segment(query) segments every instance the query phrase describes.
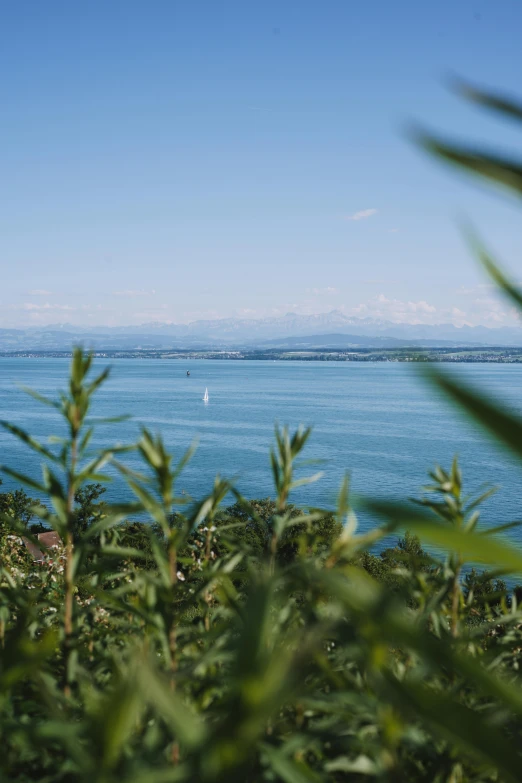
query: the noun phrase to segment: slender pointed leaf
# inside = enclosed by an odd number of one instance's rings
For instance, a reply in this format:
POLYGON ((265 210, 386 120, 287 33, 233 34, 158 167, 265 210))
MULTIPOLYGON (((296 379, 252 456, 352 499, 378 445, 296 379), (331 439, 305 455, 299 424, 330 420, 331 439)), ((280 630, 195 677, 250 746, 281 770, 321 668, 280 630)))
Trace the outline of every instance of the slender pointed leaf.
POLYGON ((518 195, 522 195, 522 163, 479 149, 471 149, 455 143, 444 142, 429 134, 421 131, 417 131, 413 134, 415 141, 427 151, 465 170, 471 174, 491 181, 512 191, 518 195))

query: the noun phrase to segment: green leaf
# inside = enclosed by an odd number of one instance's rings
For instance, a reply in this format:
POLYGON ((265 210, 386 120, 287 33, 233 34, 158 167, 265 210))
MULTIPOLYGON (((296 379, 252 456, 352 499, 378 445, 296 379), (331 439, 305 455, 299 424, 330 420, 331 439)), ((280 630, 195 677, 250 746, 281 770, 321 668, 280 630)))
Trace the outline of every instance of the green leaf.
POLYGON ((421 538, 450 552, 457 552, 475 562, 488 564, 511 573, 516 572, 522 573, 522 554, 512 544, 478 532, 467 532, 445 523, 434 521, 427 515, 411 506, 393 502, 369 500, 364 504, 368 510, 390 520, 398 527, 407 530, 412 530, 421 538))
MULTIPOLYGON (((434 672, 455 672, 473 685, 477 693, 494 699, 501 708, 522 716, 522 689, 513 682, 497 676, 487 669, 465 649, 461 653, 444 639, 438 639, 433 635, 425 633, 424 627, 415 622, 404 610, 404 606, 359 568, 349 567, 344 570, 344 575, 325 571, 308 569, 309 577, 325 585, 331 595, 335 596, 367 623, 374 623, 379 630, 379 643, 393 649, 398 647, 414 651, 425 666, 430 666, 434 672)), ((400 687, 398 681, 390 675, 390 686, 400 687)))
POLYGON ((122 559, 143 558, 144 553, 140 550, 132 547, 126 547, 115 545, 111 545, 107 544, 102 546, 101 550, 103 555, 107 555, 111 557, 121 558, 122 559))
POLYGON ((128 479, 128 484, 135 494, 143 507, 164 530, 168 527, 165 511, 163 508, 161 503, 149 492, 135 481, 128 479))
POLYGON ((82 438, 78 447, 78 451, 80 455, 83 455, 88 446, 94 432, 94 427, 90 426, 86 431, 82 438))
POLYGON ((58 478, 47 465, 43 465, 43 472, 46 489, 46 493, 49 497, 60 519, 64 524, 67 520, 67 503, 65 490, 58 478))
POLYGON ((143 509, 141 504, 136 503, 134 504, 124 504, 110 505, 104 509, 104 515, 98 520, 89 526, 89 527, 82 535, 82 540, 87 541, 96 538, 100 533, 110 529, 126 518, 129 514, 140 513, 143 509))
POLYGON ((125 745, 135 730, 139 716, 143 713, 145 705, 142 695, 136 687, 134 677, 129 676, 118 680, 101 704, 95 716, 96 734, 99 739, 101 754, 100 761, 103 769, 112 769, 117 765, 125 745))
POLYGON ((282 751, 271 746, 265 743, 261 746, 264 754, 268 759, 272 768, 279 778, 287 783, 318 783, 326 779, 313 771, 304 761, 297 761, 285 755, 282 751))
POLYGON ((459 79, 452 79, 452 87, 465 98, 483 107, 503 115, 509 119, 517 121, 522 121, 522 104, 510 97, 486 91, 474 86, 469 83, 459 79))
POLYGON ((470 503, 466 505, 466 513, 468 513, 476 508, 482 504, 488 499, 492 496, 497 493, 498 489, 497 487, 492 487, 484 492, 470 503))
POLYGON ((54 654, 58 639, 55 631, 46 631, 38 641, 33 641, 24 629, 17 627, 15 631, 4 643, 0 664, 0 691, 9 690, 13 685, 38 672, 44 662, 54 654))
POLYGON ((494 436, 505 445, 509 447, 518 457, 522 457, 522 420, 504 406, 492 403, 485 397, 459 381, 453 380, 447 372, 432 368, 423 368, 424 374, 429 381, 441 389, 494 436))
POLYGON ((157 769, 151 768, 147 771, 140 772, 125 779, 127 783, 177 783, 182 780, 185 783, 190 779, 191 772, 188 765, 182 764, 175 767, 170 766, 162 769, 157 769))
POLYGON ((297 488, 303 486, 313 483, 319 480, 324 476, 324 472, 321 471, 311 476, 302 478, 294 481, 290 484, 290 489, 292 490, 297 488))
POLYGON ((33 438, 22 429, 4 420, 0 420, 0 426, 8 431, 24 443, 30 448, 53 462, 59 462, 59 458, 52 452, 33 438))
POLYGON ((47 494, 47 488, 30 477, 9 468, 5 466, 1 465, 0 468, 1 471, 25 485, 30 487, 35 490, 43 494, 47 494))
MULTIPOLYGON (((105 381, 109 376, 111 371, 111 367, 106 367, 88 386, 86 390, 88 396, 91 396, 105 381)), ((92 357, 92 353, 89 358, 90 360, 92 357)))
POLYGON ((205 726, 173 689, 148 665, 142 664, 139 668, 136 679, 143 697, 162 717, 173 732, 176 738, 190 748, 202 743, 205 736, 205 726))
POLYGON ((129 420, 133 418, 131 414, 121 414, 121 415, 110 417, 90 417, 86 420, 86 424, 91 425, 109 424, 116 423, 121 423, 129 420))
POLYGON ((522 758, 517 751, 516 744, 509 741, 496 727, 493 721, 488 721, 475 712, 463 706, 444 693, 409 682, 400 682, 387 678, 387 684, 390 694, 394 694, 398 709, 403 712, 407 704, 409 710, 415 718, 419 718, 430 726, 440 735, 474 758, 486 763, 493 769, 498 771, 506 782, 517 783, 522 779, 522 758))
POLYGON ((20 386, 21 390, 29 395, 39 402, 47 406, 53 407, 59 411, 61 411, 61 407, 60 403, 42 395, 30 388, 25 386, 20 386))
POLYGON ((522 520, 514 520, 514 521, 500 525, 495 526, 490 528, 484 529, 477 531, 479 535, 488 536, 493 535, 497 535, 506 531, 522 526, 522 520))
POLYGON ((190 445, 186 450, 178 462, 173 472, 173 480, 176 480, 180 475, 186 466, 190 461, 194 455, 197 450, 198 440, 199 439, 195 438, 190 445))
POLYGON ((450 551, 458 552, 471 561, 491 565, 511 573, 522 573, 522 552, 517 551, 512 545, 493 538, 446 527, 442 524, 422 522, 417 523, 411 521, 407 524, 414 526, 416 532, 421 538, 450 551))
POLYGON ((92 477, 97 475, 99 470, 108 462, 111 460, 112 454, 112 450, 104 449, 94 458, 82 468, 75 478, 75 482, 77 486, 87 481, 92 480, 92 477))
POLYGON ((481 242, 471 228, 467 228, 465 232, 472 250, 478 258, 488 274, 509 299, 510 298, 518 309, 522 311, 522 293, 500 268, 486 250, 481 242))
POLYGON ((171 574, 166 549, 160 542, 151 529, 149 532, 148 530, 152 552, 159 575, 165 587, 170 588, 171 586, 171 574))
POLYGON ((359 755, 353 760, 345 756, 341 756, 325 764, 325 768, 327 772, 342 772, 360 775, 377 776, 379 770, 375 762, 366 755, 359 755))
POLYGON ((491 181, 513 191, 518 195, 522 195, 522 165, 518 162, 479 149, 475 150, 455 144, 444 142, 425 132, 418 130, 413 133, 414 140, 428 152, 441 158, 448 162, 461 168, 474 175, 491 181))
POLYGON ((350 509, 350 477, 348 473, 345 473, 340 488, 338 496, 336 513, 339 520, 343 525, 350 509))

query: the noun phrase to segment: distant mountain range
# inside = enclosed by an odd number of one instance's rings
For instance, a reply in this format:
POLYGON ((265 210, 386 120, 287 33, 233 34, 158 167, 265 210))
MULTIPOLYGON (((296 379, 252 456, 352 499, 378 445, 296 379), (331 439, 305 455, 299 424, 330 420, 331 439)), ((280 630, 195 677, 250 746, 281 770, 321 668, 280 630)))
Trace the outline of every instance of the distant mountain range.
POLYGON ((301 348, 353 347, 448 346, 454 345, 487 346, 522 346, 522 327, 487 328, 483 326, 469 327, 457 327, 451 324, 400 324, 378 319, 348 317, 338 310, 323 314, 313 315, 288 314, 284 316, 254 320, 235 318, 195 321, 189 324, 168 324, 156 322, 124 327, 79 327, 68 324, 22 329, 0 329, 0 352, 68 350, 77 343, 100 350, 183 349, 198 350, 210 349, 301 348))

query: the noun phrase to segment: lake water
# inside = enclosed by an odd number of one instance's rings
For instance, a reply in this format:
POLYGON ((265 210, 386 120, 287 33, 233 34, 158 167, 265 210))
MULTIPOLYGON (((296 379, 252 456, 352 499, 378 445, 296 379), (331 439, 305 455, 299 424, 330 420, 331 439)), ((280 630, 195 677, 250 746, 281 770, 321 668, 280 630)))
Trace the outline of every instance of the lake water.
MULTIPOLYGON (((136 439, 141 425, 162 433, 169 448, 179 457, 196 436, 199 441, 197 452, 179 480, 178 489, 198 498, 209 489, 215 473, 236 478, 237 485, 248 498, 274 495, 268 456, 276 420, 295 428, 299 423, 314 425, 305 457, 321 461, 324 479, 295 493, 295 502, 332 507, 344 472, 350 472, 354 492, 398 499, 418 494, 434 462, 449 467, 454 454, 458 454, 468 491, 476 491, 486 484, 499 486, 499 491, 484 507, 483 519, 498 523, 520 517, 522 465, 486 437, 477 425, 464 419, 439 392, 426 385, 412 365, 395 363, 368 363, 177 360, 114 360, 111 377, 98 394, 92 415, 101 417, 130 413, 133 420, 121 424, 100 426, 93 442, 95 446, 136 439), (201 401, 206 386, 209 390, 210 403, 201 401)), ((17 383, 51 396, 66 385, 67 359, 1 359, 0 364, 0 418, 10 420, 43 441, 60 431, 55 412, 22 393, 17 383)), ((504 399, 522 414, 522 367, 510 365, 456 365, 452 370, 496 399, 504 399)), ((3 430, 0 434, 0 462, 40 478, 39 458, 3 430)), ((114 500, 129 499, 129 493, 120 479, 109 485, 108 497, 114 500)), ((14 482, 4 477, 4 490, 14 487, 14 482)), ((125 458, 132 467, 139 467, 136 457, 125 458)), ((511 534, 522 543, 522 533, 511 534)), ((98 359, 98 369, 108 363, 98 359)), ((363 515, 362 527, 369 523, 363 515)))

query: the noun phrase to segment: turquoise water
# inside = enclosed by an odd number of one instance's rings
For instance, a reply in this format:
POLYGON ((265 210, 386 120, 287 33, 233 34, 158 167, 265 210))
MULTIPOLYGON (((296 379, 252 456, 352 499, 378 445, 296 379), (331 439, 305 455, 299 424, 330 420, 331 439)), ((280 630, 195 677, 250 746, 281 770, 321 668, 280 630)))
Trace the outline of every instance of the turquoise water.
MULTIPOLYGON (((314 427, 305 458, 321 460, 325 476, 319 482, 295 493, 296 502, 325 506, 333 505, 344 472, 350 472, 355 493, 401 498, 417 494, 426 480, 426 471, 436 462, 448 467, 454 454, 458 453, 468 490, 477 490, 485 484, 499 486, 499 493, 485 504, 484 520, 499 523, 519 517, 522 498, 521 471, 516 461, 490 441, 475 424, 465 420, 441 395, 420 379, 412 365, 392 363, 353 363, 237 361, 114 360, 111 378, 98 394, 92 415, 101 417, 130 413, 134 418, 124 424, 99 426, 94 445, 109 445, 116 439, 127 443, 138 436, 140 424, 162 433, 169 448, 179 457, 196 436, 200 442, 196 454, 179 481, 178 489, 197 497, 209 489, 215 473, 236 478, 237 485, 248 498, 273 494, 268 455, 275 420, 296 427, 300 422, 314 427), (201 400, 208 385, 210 401, 206 406, 201 400)), ((17 383, 51 396, 66 385, 67 359, 4 359, 0 359, 0 416, 24 428, 43 441, 59 431, 54 410, 42 406, 21 391, 17 383)), ((522 366, 478 364, 453 366, 452 370, 493 397, 507 401, 522 414, 522 366)), ((39 459, 3 430, 0 434, 0 462, 39 478, 39 459)), ((114 500, 130 499, 124 484, 118 479, 109 486, 108 496, 114 500)), ((130 467, 140 467, 135 456, 125 458, 130 467)), ((4 478, 4 490, 15 485, 10 479, 4 478)), ((512 534, 522 542, 521 532, 512 534)), ((107 364, 99 359, 98 368, 107 364)), ((363 517, 362 526, 370 522, 363 517)))

